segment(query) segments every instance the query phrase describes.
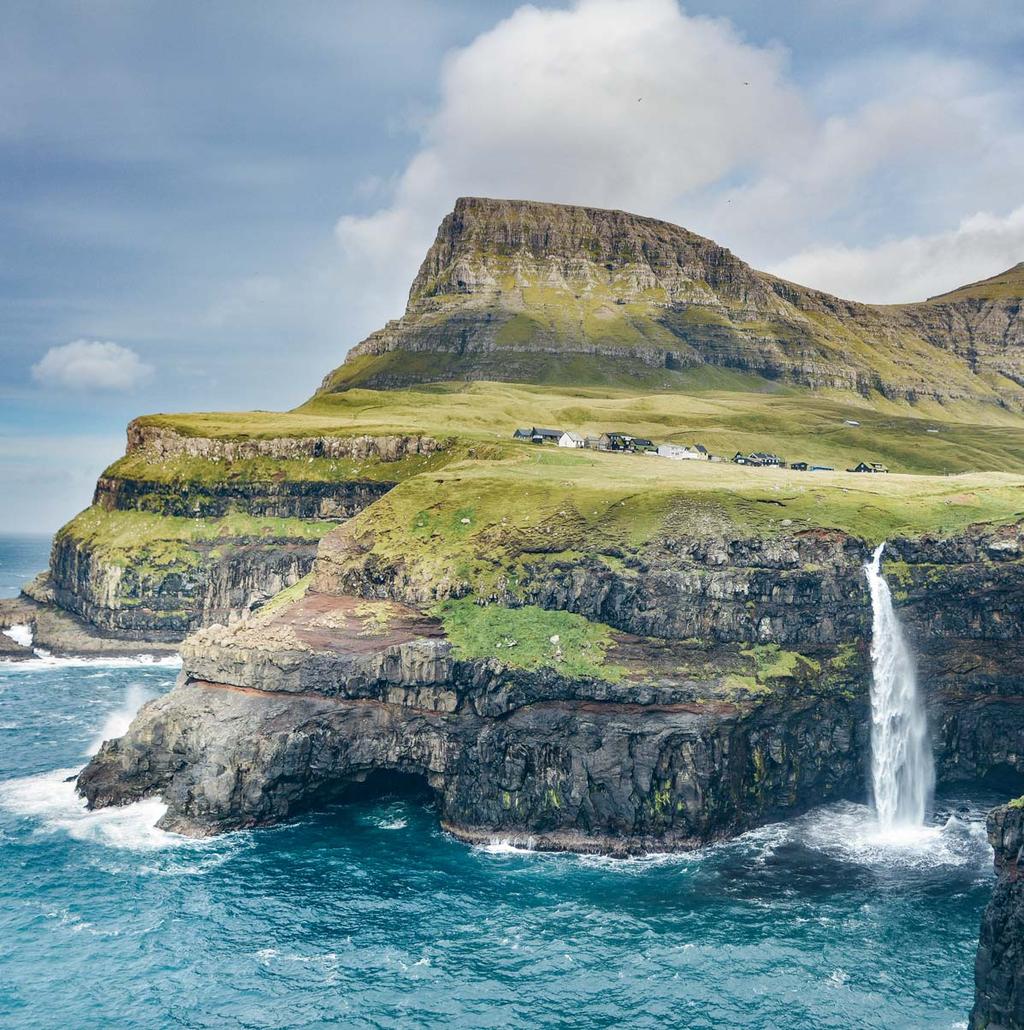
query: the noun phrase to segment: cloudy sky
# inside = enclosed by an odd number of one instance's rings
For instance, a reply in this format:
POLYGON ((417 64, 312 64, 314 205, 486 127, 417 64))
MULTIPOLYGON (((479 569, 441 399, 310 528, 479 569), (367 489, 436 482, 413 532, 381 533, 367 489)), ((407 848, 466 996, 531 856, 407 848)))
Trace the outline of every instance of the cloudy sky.
POLYGON ((88 502, 95 475, 123 449, 123 424, 141 412, 227 408, 286 408, 301 402, 351 345, 402 309, 408 284, 439 220, 459 194, 521 197, 623 208, 678 222, 713 237, 759 267, 861 300, 918 300, 1024 260, 1024 6, 1017 0, 989 0, 980 18, 975 0, 602 0, 522 5, 502 0, 280 0, 273 2, 4 0, 0 22, 0 531, 50 531, 88 502))

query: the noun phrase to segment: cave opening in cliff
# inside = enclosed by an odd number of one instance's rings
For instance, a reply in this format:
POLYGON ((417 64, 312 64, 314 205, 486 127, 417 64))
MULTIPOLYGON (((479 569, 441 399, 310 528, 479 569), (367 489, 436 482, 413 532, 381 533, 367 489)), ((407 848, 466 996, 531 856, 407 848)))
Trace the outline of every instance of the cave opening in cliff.
POLYGON ((435 792, 428 782, 426 775, 421 772, 379 768, 370 771, 363 779, 350 781, 339 785, 332 798, 333 803, 350 804, 368 804, 383 801, 404 801, 424 805, 431 804, 435 799, 435 792))

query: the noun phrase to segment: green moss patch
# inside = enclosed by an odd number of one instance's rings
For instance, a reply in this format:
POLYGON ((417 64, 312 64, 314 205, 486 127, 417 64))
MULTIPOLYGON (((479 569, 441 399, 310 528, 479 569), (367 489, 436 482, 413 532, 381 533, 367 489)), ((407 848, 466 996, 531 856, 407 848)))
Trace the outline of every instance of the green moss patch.
POLYGON ((624 668, 605 663, 605 655, 612 643, 612 631, 607 625, 592 622, 581 616, 563 611, 550 611, 534 606, 508 608, 496 605, 479 605, 472 598, 442 603, 435 612, 441 619, 457 657, 467 659, 495 658, 512 667, 531 670, 550 667, 569 677, 590 677, 616 681, 625 675, 624 668))

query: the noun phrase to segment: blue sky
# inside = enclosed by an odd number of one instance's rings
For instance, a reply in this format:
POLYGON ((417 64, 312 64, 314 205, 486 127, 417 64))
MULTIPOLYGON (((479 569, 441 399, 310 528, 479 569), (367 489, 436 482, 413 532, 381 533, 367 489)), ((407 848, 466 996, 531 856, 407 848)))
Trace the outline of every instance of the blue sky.
POLYGON ((562 4, 391 0, 366 3, 8 2, 0 10, 0 483, 0 530, 49 532, 87 503, 96 473, 121 451, 127 419, 141 412, 220 408, 286 408, 302 401, 359 338, 401 312, 409 282, 440 218, 458 194, 506 195, 619 207, 667 218, 715 238, 758 266, 863 300, 918 299, 1024 260, 1024 9, 1016 0, 991 0, 982 19, 967 0, 775 1, 584 0, 562 4))

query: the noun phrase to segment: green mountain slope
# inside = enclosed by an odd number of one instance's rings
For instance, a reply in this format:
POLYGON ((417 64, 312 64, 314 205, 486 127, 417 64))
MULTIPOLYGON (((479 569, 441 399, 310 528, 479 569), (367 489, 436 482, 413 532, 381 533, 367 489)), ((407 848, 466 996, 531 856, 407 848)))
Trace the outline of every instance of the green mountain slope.
POLYGON ((617 211, 519 201, 461 198, 442 224, 412 286, 405 314, 355 347, 343 365, 324 380, 322 393, 362 386, 385 389, 446 380, 481 380, 688 390, 686 370, 704 367, 729 369, 818 390, 876 391, 889 398, 969 399, 1024 407, 1024 371, 1018 354, 1024 350, 1024 324, 1020 317, 1021 275, 1012 273, 920 305, 882 306, 850 302, 758 272, 723 247, 678 226, 617 211))

